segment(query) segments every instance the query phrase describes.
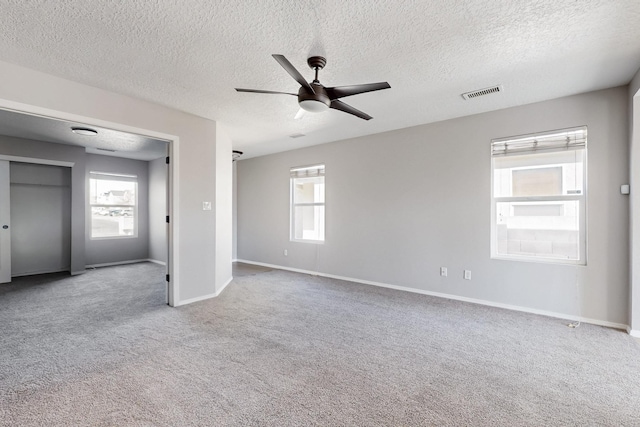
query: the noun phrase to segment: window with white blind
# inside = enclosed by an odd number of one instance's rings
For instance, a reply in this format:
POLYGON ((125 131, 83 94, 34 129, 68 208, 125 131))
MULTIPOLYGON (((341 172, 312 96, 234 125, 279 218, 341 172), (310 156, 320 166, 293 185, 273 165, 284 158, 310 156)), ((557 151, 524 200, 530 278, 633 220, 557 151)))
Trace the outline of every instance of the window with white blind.
POLYGON ((586 265, 586 179, 587 127, 574 128, 509 138, 498 139, 491 141, 492 157, 492 236, 491 246, 493 258, 578 264, 586 265))
POLYGON ((311 166, 292 168, 290 172, 290 192, 291 196, 290 229, 290 237, 291 241, 312 242, 319 243, 324 242, 325 234, 325 165, 315 165, 311 166))
POLYGON ((90 178, 89 182, 90 190, 91 232, 91 239, 137 237, 137 176, 98 172, 90 172, 90 178))

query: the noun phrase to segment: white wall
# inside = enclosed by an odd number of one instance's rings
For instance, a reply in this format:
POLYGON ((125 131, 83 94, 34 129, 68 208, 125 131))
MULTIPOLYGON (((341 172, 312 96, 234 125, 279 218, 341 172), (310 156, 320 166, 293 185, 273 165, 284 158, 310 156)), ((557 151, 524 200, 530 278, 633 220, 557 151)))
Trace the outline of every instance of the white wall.
POLYGON ((236 260, 238 256, 237 249, 237 162, 233 162, 232 167, 232 178, 233 182, 232 191, 232 260, 236 260))
POLYGON ((0 107, 16 109, 20 111, 36 111, 57 117, 126 131, 131 130, 157 137, 169 136, 174 139, 172 146, 173 167, 175 172, 171 185, 174 189, 173 236, 175 271, 171 271, 173 283, 179 283, 179 292, 173 304, 195 300, 214 293, 216 288, 216 245, 231 245, 231 235, 216 236, 216 217, 209 212, 201 211, 202 201, 215 200, 217 174, 215 161, 216 141, 216 122, 148 102, 63 79, 16 65, 0 62, 0 107))
POLYGON ((166 197, 167 193, 167 166, 164 158, 160 158, 149 162, 149 258, 156 261, 167 262, 167 239, 166 235, 167 231, 166 217, 167 213, 166 197))
POLYGON ((92 154, 87 154, 86 169, 86 214, 85 218, 86 224, 86 265, 96 265, 114 263, 125 261, 149 259, 149 195, 148 162, 139 160, 126 159, 117 157, 92 154), (92 172, 103 172, 137 176, 138 192, 137 199, 137 236, 123 238, 91 239, 91 209, 89 203, 90 198, 89 175, 92 172))
POLYGON ((216 197, 215 201, 216 229, 216 293, 219 293, 230 281, 232 277, 232 265, 233 215, 233 179, 232 156, 232 141, 221 125, 217 127, 215 168, 218 172, 218 178, 216 182, 216 197))
POLYGON ((619 326, 627 324, 629 243, 628 232, 628 197, 620 195, 619 186, 628 181, 627 86, 421 126, 245 160, 238 161, 238 259, 313 271, 535 310, 584 318, 619 326), (490 259, 490 163, 489 146, 491 139, 563 128, 588 125, 588 266, 577 266, 496 260, 490 259), (289 242, 289 168, 318 163, 326 164, 326 242, 321 245, 289 242), (463 280, 463 269, 472 270, 472 281, 463 280), (449 277, 438 276, 441 265, 449 268, 449 277))
POLYGON ((630 202, 630 234, 631 238, 630 247, 630 285, 629 306, 630 314, 629 324, 632 335, 640 336, 640 94, 640 69, 630 83, 628 92, 629 108, 630 148, 629 152, 630 164, 630 183, 631 187, 630 202))

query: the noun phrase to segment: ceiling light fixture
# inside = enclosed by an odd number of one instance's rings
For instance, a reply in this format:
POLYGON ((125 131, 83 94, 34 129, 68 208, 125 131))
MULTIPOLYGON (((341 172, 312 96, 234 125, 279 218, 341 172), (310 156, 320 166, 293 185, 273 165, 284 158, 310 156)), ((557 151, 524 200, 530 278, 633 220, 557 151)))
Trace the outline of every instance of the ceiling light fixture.
POLYGON ((71 129, 73 133, 80 134, 80 135, 93 136, 97 135, 99 133, 95 130, 90 128, 78 127, 72 127, 71 129))

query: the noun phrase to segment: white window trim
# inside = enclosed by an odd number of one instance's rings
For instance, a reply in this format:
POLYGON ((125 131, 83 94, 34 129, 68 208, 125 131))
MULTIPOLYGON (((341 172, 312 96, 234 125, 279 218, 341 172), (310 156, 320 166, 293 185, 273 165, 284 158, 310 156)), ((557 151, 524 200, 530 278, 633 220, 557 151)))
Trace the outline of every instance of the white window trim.
MULTIPOLYGON (((587 237, 588 211, 587 207, 588 179, 588 154, 586 140, 586 126, 563 130, 553 131, 515 137, 496 139, 492 140, 490 161, 491 181, 491 225, 490 258, 500 260, 569 265, 586 266, 588 255, 587 237), (537 136, 555 136, 559 133, 566 132, 572 133, 580 129, 584 129, 585 140, 577 145, 575 149, 583 151, 583 194, 578 194, 551 196, 521 197, 494 197, 494 160, 496 156, 495 143, 507 143, 524 139, 533 139, 537 136), (531 255, 499 254, 497 250, 497 226, 496 219, 497 211, 496 207, 498 202, 523 202, 570 201, 579 201, 579 259, 575 260, 562 259, 531 255)), ((566 148, 543 149, 547 152, 568 150, 566 148)), ((516 150, 512 155, 526 155, 527 151, 516 150)), ((534 149, 529 152, 543 151, 534 149)))
POLYGON ((291 242, 318 244, 324 244, 326 240, 326 227, 325 229, 325 239, 321 240, 313 239, 299 239, 295 238, 295 232, 294 228, 295 222, 295 208, 309 206, 313 207, 317 206, 321 206, 325 208, 324 225, 326 226, 326 178, 324 174, 325 164, 318 164, 314 165, 290 168, 290 177, 289 181, 290 191, 290 217, 289 219, 290 225, 289 229, 291 242), (297 171, 310 170, 314 169, 322 169, 322 174, 317 176, 322 176, 325 183, 325 202, 319 203, 294 203, 294 178, 293 173, 297 171))
POLYGON ((89 224, 89 230, 90 240, 103 240, 126 239, 133 239, 138 238, 138 206, 139 202, 138 191, 138 179, 137 175, 120 174, 104 172, 90 171, 89 174, 89 179, 111 180, 115 181, 136 182, 135 201, 134 206, 128 205, 93 204, 92 205, 90 196, 89 198, 89 213, 90 217, 89 224), (94 207, 117 208, 133 208, 133 234, 129 235, 93 237, 93 218, 92 209, 94 207))

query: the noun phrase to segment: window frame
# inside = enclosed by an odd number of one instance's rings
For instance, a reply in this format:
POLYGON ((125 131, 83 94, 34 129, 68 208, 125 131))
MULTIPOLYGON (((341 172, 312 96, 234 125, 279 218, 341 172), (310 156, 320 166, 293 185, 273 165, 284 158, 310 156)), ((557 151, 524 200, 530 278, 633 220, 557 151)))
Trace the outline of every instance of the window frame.
MULTIPOLYGON (((587 266, 588 248, 587 244, 588 220, 587 198, 588 188, 588 162, 587 137, 587 126, 572 128, 492 140, 490 161, 491 185, 491 228, 490 259, 540 263, 587 266), (527 150, 519 150, 511 155, 524 156, 529 154, 574 151, 582 151, 582 194, 566 194, 550 196, 509 196, 495 197, 495 159, 499 156, 495 155, 494 143, 505 141, 515 141, 521 139, 531 139, 537 137, 543 138, 547 135, 553 135, 565 132, 572 132, 577 130, 584 130, 584 144, 571 148, 561 148, 557 147, 527 150), (539 202, 561 202, 578 201, 578 225, 578 259, 566 259, 534 255, 508 254, 498 253, 498 232, 497 209, 498 203, 539 202)), ((547 167, 549 165, 535 165, 531 167, 523 167, 518 169, 529 169, 547 167)))
POLYGON ((319 244, 324 244, 326 240, 326 187, 325 164, 321 163, 308 166, 290 167, 290 177, 289 181, 290 197, 290 225, 289 230, 291 242, 319 244), (296 207, 317 207, 320 206, 324 208, 323 223, 323 239, 312 239, 296 238, 295 235, 296 214, 295 213, 296 207), (321 177, 323 186, 323 202, 315 202, 295 203, 294 187, 296 179, 310 178, 314 176, 293 176, 294 172, 314 169, 322 170, 322 172, 315 177, 321 177))
POLYGON ((90 217, 89 226, 89 232, 90 240, 100 240, 129 239, 138 238, 139 227, 138 214, 139 199, 138 190, 139 184, 137 175, 125 174, 107 172, 89 171, 89 213, 90 217), (99 236, 95 237, 93 234, 93 208, 104 208, 113 209, 117 208, 124 209, 132 209, 133 213, 132 217, 133 223, 133 233, 130 235, 104 236, 99 236), (132 182, 135 184, 135 199, 133 205, 117 204, 92 203, 91 192, 91 180, 96 180, 109 181, 132 182))

